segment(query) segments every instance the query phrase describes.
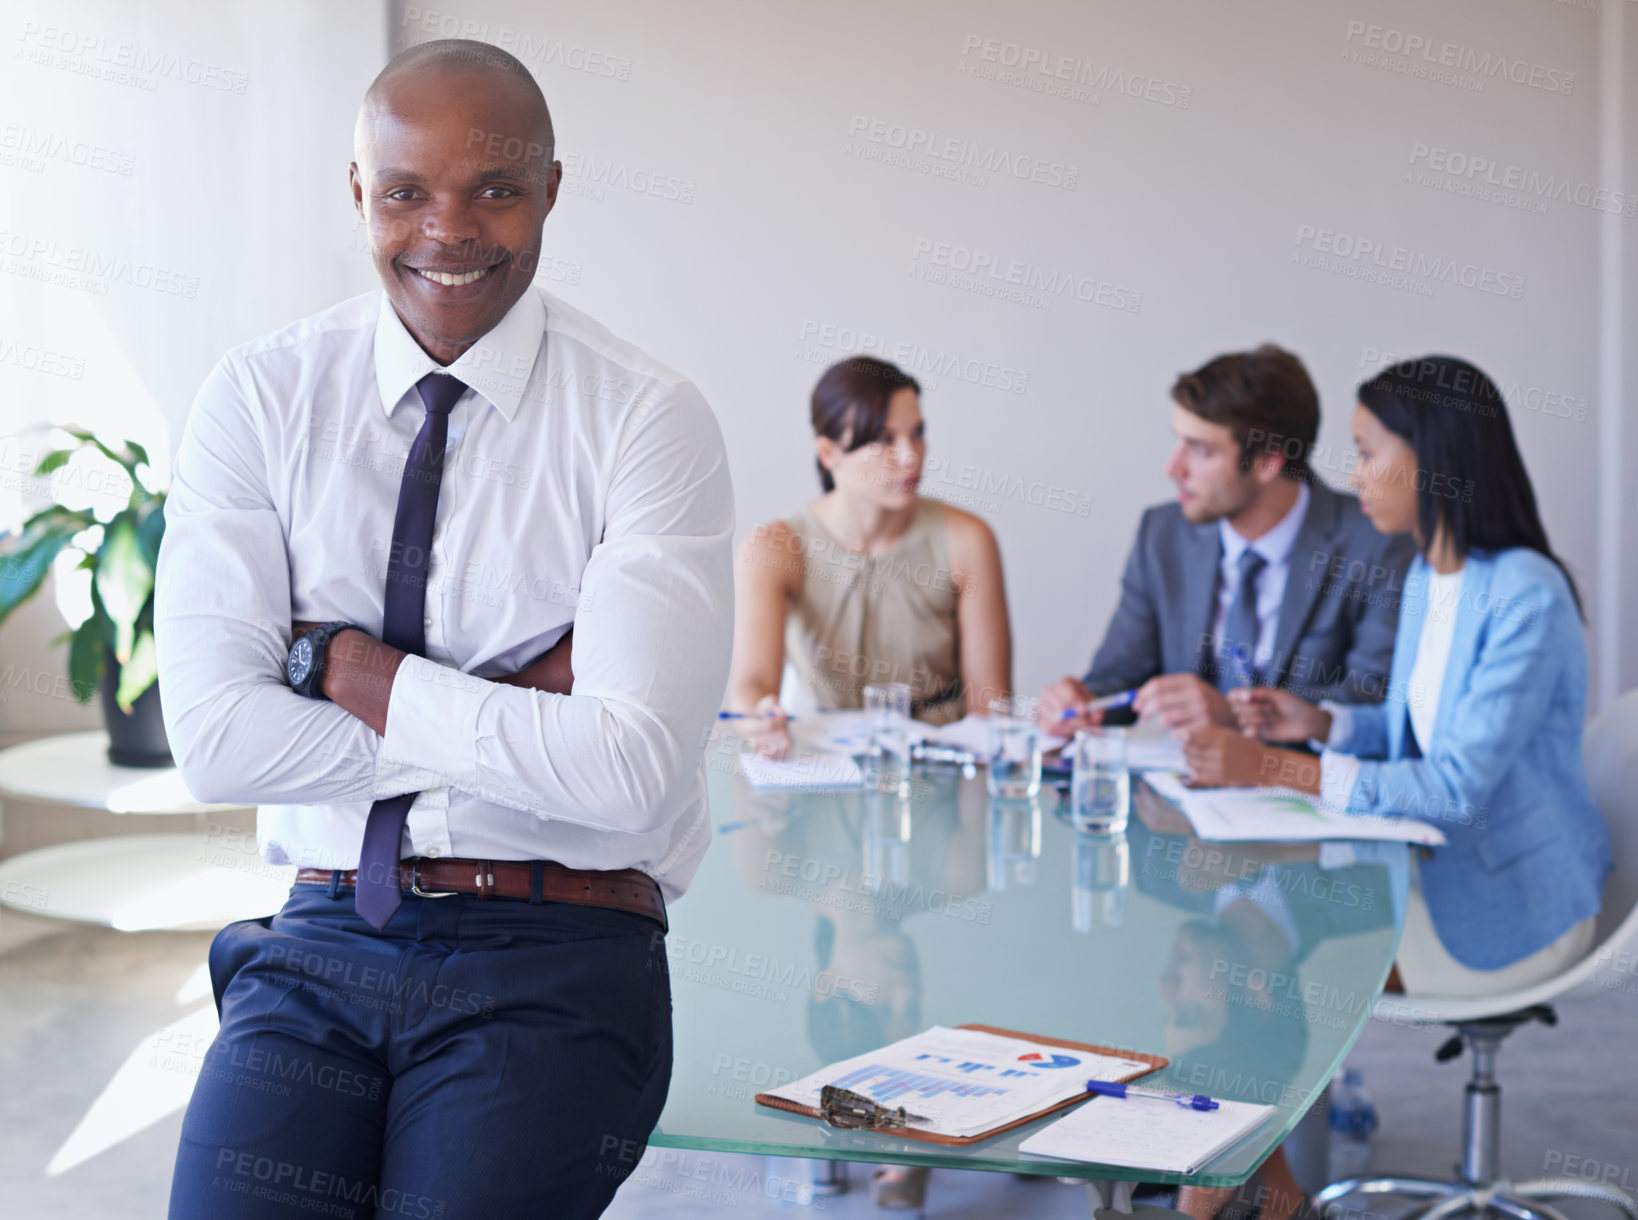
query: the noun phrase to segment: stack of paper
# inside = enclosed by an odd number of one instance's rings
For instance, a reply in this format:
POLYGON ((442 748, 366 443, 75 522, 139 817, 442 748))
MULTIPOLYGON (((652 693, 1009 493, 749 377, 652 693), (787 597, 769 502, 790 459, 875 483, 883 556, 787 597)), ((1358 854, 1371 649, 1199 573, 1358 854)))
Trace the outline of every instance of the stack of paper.
POLYGON ((1273 1117, 1278 1107, 1221 1100, 1217 1110, 1199 1111, 1152 1099, 1096 1097, 1020 1143, 1019 1152, 1030 1155, 1190 1175, 1199 1172, 1235 1143, 1273 1117))
POLYGON ((1334 839, 1363 839, 1397 841, 1437 846, 1446 842, 1442 832, 1432 825, 1406 818, 1348 814, 1325 809, 1307 794, 1288 789, 1266 788, 1186 788, 1178 774, 1157 771, 1147 773, 1144 780, 1162 797, 1178 805, 1199 838, 1209 841, 1266 841, 1301 842, 1334 839))
POLYGON ((1151 1065, 1141 1061, 1042 1044, 979 1031, 936 1026, 891 1045, 827 1067, 803 1079, 769 1091, 772 1096, 817 1109, 822 1087, 835 1085, 869 1097, 885 1107, 902 1107, 923 1120, 909 1123, 917 1130, 958 1137, 982 1134, 1082 1094, 1089 1079, 1124 1081, 1151 1070, 1151 1065))

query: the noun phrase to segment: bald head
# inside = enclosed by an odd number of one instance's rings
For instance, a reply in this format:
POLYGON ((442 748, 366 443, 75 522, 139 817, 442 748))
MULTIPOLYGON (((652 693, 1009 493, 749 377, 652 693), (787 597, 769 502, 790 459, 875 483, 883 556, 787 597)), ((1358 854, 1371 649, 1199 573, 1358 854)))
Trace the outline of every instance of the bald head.
POLYGON ((561 177, 550 115, 540 89, 521 61, 497 47, 469 40, 439 40, 412 47, 394 58, 369 87, 358 115, 350 179, 355 205, 369 232, 371 256, 385 291, 408 330, 439 363, 447 365, 495 326, 530 287, 539 265, 543 223, 553 207, 561 177))
POLYGON ((355 125, 355 160, 365 161, 368 142, 382 116, 392 111, 394 97, 426 91, 446 96, 453 90, 473 87, 492 91, 497 102, 512 111, 516 126, 544 151, 544 165, 554 161, 555 139, 551 117, 543 93, 527 67, 513 55, 490 44, 463 38, 428 41, 408 48, 390 60, 367 89, 355 125))

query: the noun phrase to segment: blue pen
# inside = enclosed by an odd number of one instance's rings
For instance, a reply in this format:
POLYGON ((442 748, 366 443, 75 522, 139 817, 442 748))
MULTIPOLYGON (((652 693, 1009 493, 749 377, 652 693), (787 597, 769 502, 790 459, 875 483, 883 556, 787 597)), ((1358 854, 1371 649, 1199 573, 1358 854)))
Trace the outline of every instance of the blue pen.
POLYGON ((1261 685, 1250 665, 1251 651, 1243 642, 1235 645, 1231 651, 1231 655, 1236 666, 1242 686, 1255 687, 1261 685))
MULTIPOLYGON (((1089 712, 1125 707, 1129 706, 1134 702, 1138 692, 1136 687, 1127 690, 1089 701, 1085 710, 1089 712)), ((1061 715, 1060 720, 1067 720, 1075 718, 1082 713, 1073 708, 1066 708, 1061 715)))
POLYGON ((1206 1096, 1179 1093, 1135 1087, 1123 1083, 1088 1080, 1086 1087, 1088 1092, 1110 1097, 1169 1101, 1185 1108, 1201 1111, 1211 1111, 1219 1108, 1218 1102, 1206 1096))
MULTIPOLYGON (((770 712, 760 713, 739 713, 728 711, 719 711, 717 716, 718 720, 744 719, 750 719, 772 717, 775 713, 770 712)), ((787 715, 787 722, 794 722, 796 717, 787 715)))

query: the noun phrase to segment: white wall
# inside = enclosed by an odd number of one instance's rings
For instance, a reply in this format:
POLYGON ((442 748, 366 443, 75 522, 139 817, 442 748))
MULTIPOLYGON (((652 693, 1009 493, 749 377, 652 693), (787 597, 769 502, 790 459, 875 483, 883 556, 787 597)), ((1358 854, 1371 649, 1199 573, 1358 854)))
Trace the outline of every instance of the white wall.
MULTIPOLYGON (((220 8, 78 6, 75 20, 248 71, 244 97, 164 81, 155 95, 29 66, 6 105, 42 126, 66 104, 75 129, 138 154, 131 179, 51 163, 41 175, 0 167, 34 227, 170 263, 200 276, 199 300, 185 303, 117 286, 92 305, 175 437, 197 381, 220 349, 371 284, 343 189, 353 107, 386 52, 430 37, 466 34, 508 46, 535 70, 553 108, 567 181, 547 231, 548 285, 700 382, 727 431, 742 532, 816 493, 805 404, 819 370, 870 341, 923 377, 932 461, 925 488, 985 514, 1003 543, 1022 688, 1083 666, 1113 607, 1118 571, 1142 506, 1166 498, 1167 388, 1175 374, 1222 350, 1276 339, 1306 358, 1323 394, 1322 465, 1345 462, 1352 390, 1385 353, 1455 352, 1517 387, 1513 415, 1552 537, 1588 593, 1595 666, 1620 664, 1609 690, 1638 683, 1638 634, 1609 619, 1638 592, 1633 553, 1638 424, 1616 429, 1603 394, 1638 385, 1633 324, 1600 295, 1611 231, 1594 208, 1551 196, 1523 210, 1406 179, 1421 145, 1572 183, 1584 200, 1613 160, 1600 141, 1600 27, 1625 16, 1622 50, 1603 56, 1605 78, 1634 61, 1638 16, 1548 0, 1268 0, 1226 7, 1193 0, 1101 0, 1085 3, 623 1, 596 6, 505 0, 414 5, 392 0, 384 7, 303 5, 235 26, 220 8), (1461 268, 1518 297, 1418 277, 1402 288, 1311 265, 1322 229, 1461 268), (939 242, 1072 284, 1093 300, 1050 294, 1046 308, 931 281, 939 242), (1027 171, 970 182, 877 159, 902 130, 1027 171), (1082 100, 1051 95, 1034 69, 1016 86, 992 75, 1027 48, 1081 79, 1082 100), (1427 78, 1428 61, 1371 47, 1408 38, 1467 61, 1457 84, 1427 78), (953 360, 991 366, 988 385, 924 368, 953 360), (1626 537, 1600 551, 1600 514, 1627 522, 1626 537), (1600 333, 1626 338, 1626 351, 1600 365, 1600 333), (1501 60, 1524 81, 1479 74, 1501 60)), ((1625 165, 1607 187, 1638 190, 1632 79, 1611 89, 1625 165)), ((5 278, 22 331, 66 292, 5 278)), ((81 388, 31 374, 31 403, 47 390, 66 400, 81 388)), ((1638 243, 1629 236, 1620 257, 1632 284, 1638 243)), ((0 630, 0 663, 19 646, 0 630)))
MULTIPOLYGON (((6 0, 0 15, 0 300, 0 526, 12 528, 56 495, 106 510, 124 503, 95 462, 63 472, 49 487, 26 477, 48 442, 40 423, 80 424, 145 443, 163 483, 192 397, 211 366, 226 348, 375 284, 355 240, 345 176, 359 96, 384 59, 387 24, 381 4, 299 0, 258 7, 198 1, 136 4, 97 0, 27 4, 6 0)), ((0 733, 100 725, 99 705, 81 706, 67 697, 66 650, 47 644, 65 625, 50 587, 0 628, 0 733)))
MULTIPOLYGON (((1002 539, 1016 629, 1016 678, 1025 689, 1084 664, 1112 609, 1117 577, 1139 510, 1171 492, 1163 476, 1171 378, 1219 351, 1273 338, 1303 355, 1321 388, 1332 481, 1342 480, 1353 388, 1389 353, 1457 352, 1518 387, 1513 415, 1553 540, 1597 605, 1600 416, 1617 405, 1599 401, 1599 212, 1550 195, 1528 210, 1407 181, 1440 149, 1576 184, 1599 184, 1598 12, 1545 0, 1474 4, 1278 2, 1219 7, 1190 0, 1100 0, 1099 4, 833 3, 825 5, 643 2, 543 11, 524 0, 398 7, 397 43, 465 31, 530 55, 553 109, 568 173, 547 246, 577 269, 573 299, 701 382, 727 428, 743 531, 814 493, 805 403, 818 370, 869 335, 889 355, 990 362, 1001 384, 1025 375, 1021 394, 935 373, 924 396, 933 460, 926 489, 983 511, 1002 539), (926 281, 931 242, 1070 277, 1105 305, 1056 294, 1047 309, 926 281), (1321 229, 1461 266, 1515 297, 1418 276, 1408 290, 1294 262, 1318 253, 1321 229), (871 160, 911 128, 929 133, 927 144, 1042 160, 1059 186, 992 174, 980 185, 871 160), (1479 66, 1506 58, 1525 83, 1465 71, 1479 91, 1348 59, 1410 36, 1479 66), (1038 91, 1052 77, 1029 71, 1025 88, 983 76, 1037 47, 1087 78, 1085 102, 1038 91), (692 201, 651 196, 609 181, 621 175, 671 193, 692 201), (1053 508, 1030 503, 1031 490, 1057 489, 1053 508)), ((1627 633, 1621 686, 1638 681, 1638 648, 1627 633)))

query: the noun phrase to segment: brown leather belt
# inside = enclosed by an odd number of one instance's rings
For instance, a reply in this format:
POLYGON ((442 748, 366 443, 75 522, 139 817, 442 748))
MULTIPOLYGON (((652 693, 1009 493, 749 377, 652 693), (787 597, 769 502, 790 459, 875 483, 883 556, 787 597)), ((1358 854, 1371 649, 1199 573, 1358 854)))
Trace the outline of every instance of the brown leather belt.
MULTIPOLYGON (((421 897, 442 897, 457 894, 475 894, 484 899, 498 897, 531 900, 535 897, 534 873, 539 868, 541 900, 605 907, 647 916, 668 928, 664 902, 658 885, 651 876, 635 869, 600 871, 571 869, 552 861, 489 861, 466 858, 411 857, 399 860, 400 888, 421 897)), ((296 883, 331 885, 336 872, 327 869, 299 868, 296 875, 296 883)), ((339 888, 355 888, 357 870, 340 870, 339 888)))

